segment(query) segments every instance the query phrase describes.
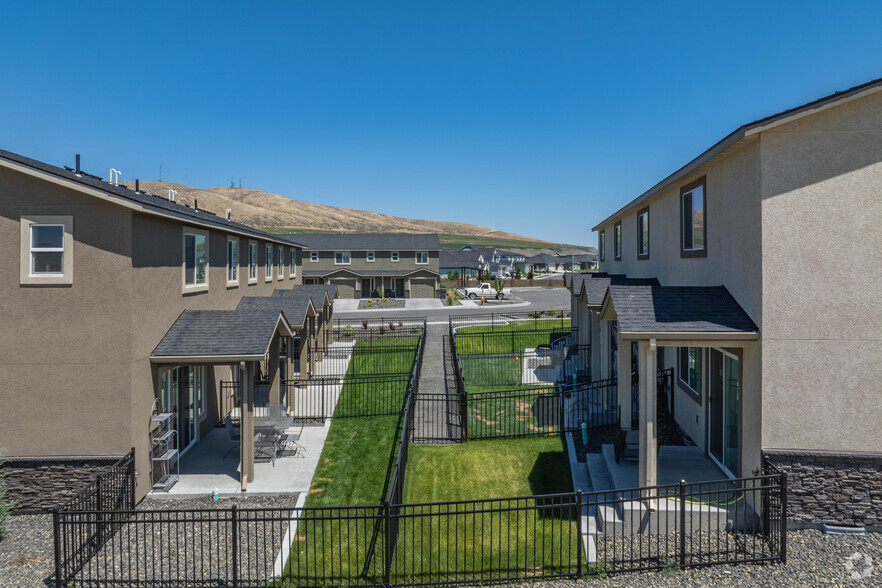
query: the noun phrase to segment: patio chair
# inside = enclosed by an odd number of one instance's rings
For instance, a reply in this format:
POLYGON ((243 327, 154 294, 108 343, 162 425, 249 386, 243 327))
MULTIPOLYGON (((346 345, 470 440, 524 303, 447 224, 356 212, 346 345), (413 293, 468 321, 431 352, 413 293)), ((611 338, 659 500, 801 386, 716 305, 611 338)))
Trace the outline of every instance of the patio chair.
POLYGON ((301 419, 301 423, 299 431, 295 433, 286 433, 282 435, 279 441, 279 446, 281 451, 284 452, 289 450, 293 450, 293 456, 297 456, 301 450, 305 453, 305 448, 301 445, 298 442, 302 435, 305 425, 305 419, 301 419))
POLYGON ((241 441, 241 429, 234 426, 230 415, 224 416, 224 424, 230 441, 235 443, 224 455, 223 459, 239 448, 241 441))

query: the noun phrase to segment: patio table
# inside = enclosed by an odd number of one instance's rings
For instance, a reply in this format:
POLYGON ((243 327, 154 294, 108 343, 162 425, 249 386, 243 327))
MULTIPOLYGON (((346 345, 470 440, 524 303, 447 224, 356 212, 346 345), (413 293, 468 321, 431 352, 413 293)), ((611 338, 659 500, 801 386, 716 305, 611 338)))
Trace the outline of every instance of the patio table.
POLYGON ((255 447, 255 453, 264 456, 267 451, 273 464, 275 459, 278 455, 279 447, 279 441, 283 432, 293 424, 294 417, 254 417, 255 447))

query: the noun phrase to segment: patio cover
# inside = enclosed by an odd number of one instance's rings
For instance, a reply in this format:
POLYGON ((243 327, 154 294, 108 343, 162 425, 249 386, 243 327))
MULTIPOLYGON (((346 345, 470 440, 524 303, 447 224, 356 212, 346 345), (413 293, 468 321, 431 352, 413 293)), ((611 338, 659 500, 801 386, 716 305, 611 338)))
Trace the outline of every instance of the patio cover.
POLYGON ((262 361, 269 353, 271 341, 278 331, 284 336, 293 336, 292 329, 284 313, 279 309, 274 310, 241 308, 236 310, 184 310, 154 350, 150 360, 155 363, 228 363, 244 361, 262 361))
POLYGON ((306 285, 296 285, 291 288, 281 289, 276 289, 272 294, 272 298, 278 298, 299 297, 307 295, 311 298, 314 307, 319 310, 323 305, 332 303, 336 297, 337 286, 334 284, 310 284, 306 285))
POLYGON ((609 287, 602 306, 601 315, 602 320, 617 320, 619 332, 625 339, 663 339, 670 338, 698 340, 705 338, 717 340, 754 340, 759 338, 759 331, 756 325, 724 286, 701 287, 697 286, 682 287, 653 285, 616 284, 614 280, 609 287))
POLYGON ((659 286, 658 278, 628 278, 627 276, 619 274, 586 274, 581 283, 581 291, 575 290, 576 293, 584 300, 588 307, 595 310, 599 310, 603 304, 609 287, 613 285, 628 285, 659 286))
POLYGON ((279 297, 272 297, 246 296, 240 300, 237 310, 257 310, 283 312, 292 329, 298 330, 302 328, 308 316, 314 316, 316 312, 314 303, 308 292, 301 292, 294 295, 279 297))

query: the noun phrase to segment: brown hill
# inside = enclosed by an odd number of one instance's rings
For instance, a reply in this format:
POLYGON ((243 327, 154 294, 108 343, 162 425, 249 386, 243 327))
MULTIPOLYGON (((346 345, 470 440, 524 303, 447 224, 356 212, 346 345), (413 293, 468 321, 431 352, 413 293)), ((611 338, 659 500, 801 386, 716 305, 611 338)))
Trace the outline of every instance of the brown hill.
POLYGON ((518 240, 541 245, 548 242, 519 235, 497 231, 489 227, 471 224, 397 217, 369 211, 344 208, 294 200, 278 194, 247 188, 194 188, 169 182, 141 181, 141 189, 149 193, 165 196, 170 188, 177 191, 176 201, 194 206, 196 200, 199 208, 221 215, 229 208, 233 220, 257 227, 274 227, 307 230, 355 232, 439 233, 478 237, 489 236, 500 239, 518 240))

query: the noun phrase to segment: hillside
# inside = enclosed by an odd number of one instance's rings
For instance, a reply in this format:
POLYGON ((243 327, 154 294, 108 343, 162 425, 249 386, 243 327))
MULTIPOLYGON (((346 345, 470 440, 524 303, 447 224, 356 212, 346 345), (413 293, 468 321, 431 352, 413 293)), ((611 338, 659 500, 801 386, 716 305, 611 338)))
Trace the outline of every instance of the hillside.
POLYGON ((290 229, 303 231, 436 233, 457 236, 481 238, 482 242, 494 241, 519 242, 522 247, 545 247, 549 242, 495 230, 489 227, 471 224, 397 217, 369 211, 344 208, 294 200, 281 195, 248 188, 194 188, 169 182, 141 181, 141 188, 146 192, 165 196, 170 188, 177 191, 176 201, 194 206, 196 200, 199 208, 221 215, 229 208, 233 219, 252 226, 274 229, 290 229))

